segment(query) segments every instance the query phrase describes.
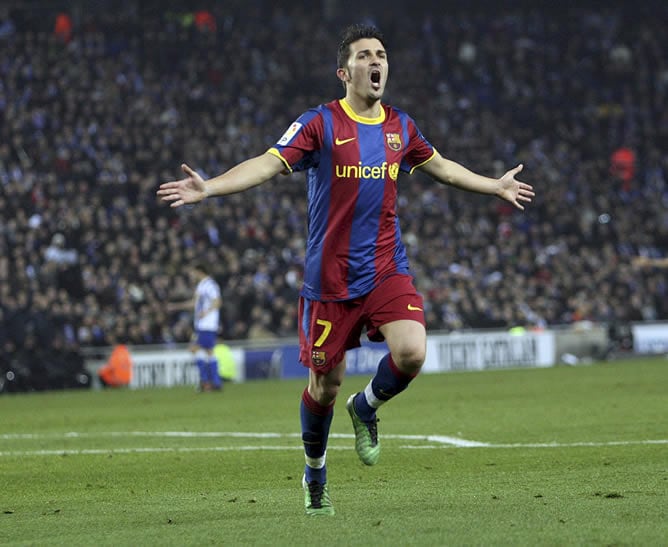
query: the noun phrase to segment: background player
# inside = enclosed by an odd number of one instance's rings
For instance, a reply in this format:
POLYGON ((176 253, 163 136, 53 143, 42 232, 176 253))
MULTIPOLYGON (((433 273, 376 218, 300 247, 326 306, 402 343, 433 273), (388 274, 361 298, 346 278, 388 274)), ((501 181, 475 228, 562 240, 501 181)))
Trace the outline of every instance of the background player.
POLYGON ((207 267, 202 262, 191 267, 191 274, 197 284, 195 290, 193 299, 184 303, 170 304, 168 310, 192 309, 194 314, 193 321, 194 329, 191 350, 195 355, 195 361, 199 371, 200 379, 200 391, 218 390, 222 388, 222 379, 219 373, 217 360, 214 351, 220 321, 221 293, 218 283, 209 275, 207 267))
POLYGON ((206 182, 191 167, 182 165, 186 178, 162 184, 157 193, 173 207, 199 202, 209 196, 241 192, 264 182, 282 172, 308 170, 308 235, 303 288, 300 299, 299 325, 301 362, 310 369, 308 384, 302 395, 300 411, 306 462, 304 481, 306 514, 335 514, 327 488, 326 447, 335 403, 345 372, 345 351, 360 345, 360 335, 365 326, 370 339, 386 341, 390 351, 380 362, 376 374, 364 391, 349 398, 346 405, 355 429, 357 454, 367 466, 377 463, 380 449, 377 436, 376 409, 403 390, 418 373, 425 359, 426 336, 422 297, 413 288, 396 212, 397 182, 399 171, 411 173, 418 168, 439 182, 473 192, 497 196, 520 208, 534 196, 531 186, 514 179, 523 167, 519 165, 499 179, 483 177, 440 155, 422 135, 413 120, 402 111, 380 103, 388 76, 388 58, 382 35, 373 27, 355 24, 344 31, 338 52, 336 73, 345 90, 345 97, 311 109, 300 116, 268 152, 243 162, 206 182))

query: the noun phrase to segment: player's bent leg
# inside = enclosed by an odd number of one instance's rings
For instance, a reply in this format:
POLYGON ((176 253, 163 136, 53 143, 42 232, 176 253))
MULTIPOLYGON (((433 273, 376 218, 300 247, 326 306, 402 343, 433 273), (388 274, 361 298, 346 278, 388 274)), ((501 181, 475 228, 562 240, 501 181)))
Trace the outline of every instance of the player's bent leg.
POLYGON ((426 329, 420 322, 409 320, 399 320, 382 325, 379 329, 384 336, 397 369, 403 373, 414 377, 419 373, 426 357, 426 329))
POLYGON ((350 396, 346 403, 346 408, 351 418, 355 436, 355 450, 360 460, 366 465, 370 466, 374 465, 378 462, 380 455, 380 445, 378 438, 377 424, 378 420, 374 413, 372 418, 368 420, 362 420, 355 410, 355 397, 364 395, 361 392, 350 396))
POLYGON ((355 432, 355 447, 360 460, 367 465, 376 465, 380 456, 380 444, 378 437, 376 410, 383 404, 404 390, 419 372, 424 361, 426 352, 426 332, 422 323, 412 320, 397 320, 381 326, 380 330, 386 339, 391 352, 381 359, 376 373, 363 392, 354 395, 349 398, 346 406, 352 421, 355 432))

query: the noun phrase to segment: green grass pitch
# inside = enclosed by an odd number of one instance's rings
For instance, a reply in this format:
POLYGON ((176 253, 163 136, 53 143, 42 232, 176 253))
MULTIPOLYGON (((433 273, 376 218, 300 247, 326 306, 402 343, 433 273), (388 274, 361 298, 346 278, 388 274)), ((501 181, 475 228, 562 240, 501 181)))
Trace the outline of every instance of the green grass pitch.
POLYGON ((419 376, 408 390, 380 410, 381 463, 371 469, 360 464, 352 448, 351 426, 344 405, 348 394, 365 386, 368 377, 347 377, 337 404, 328 454, 329 488, 337 511, 336 517, 305 517, 300 482, 304 462, 300 443, 298 406, 304 383, 300 381, 259 381, 226 386, 224 392, 197 394, 191 388, 44 393, 0 396, 0 545, 107 545, 112 546, 255 545, 668 545, 668 359, 661 357, 572 367, 426 375, 419 376))

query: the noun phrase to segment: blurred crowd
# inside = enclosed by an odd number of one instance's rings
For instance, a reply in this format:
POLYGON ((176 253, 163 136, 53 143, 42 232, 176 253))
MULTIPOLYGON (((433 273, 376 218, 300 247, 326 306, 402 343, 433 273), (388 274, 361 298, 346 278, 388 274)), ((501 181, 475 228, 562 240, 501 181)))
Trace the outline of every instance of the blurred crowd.
MULTIPOLYGON (((339 30, 351 21, 325 1, 319 10, 305 1, 276 6, 272 2, 253 1, 194 13, 176 3, 146 14, 139 3, 118 2, 118 9, 97 13, 30 16, 0 9, 0 343, 5 355, 36 347, 74 347, 185 342, 191 335, 191 313, 168 313, 166 303, 190 299, 194 289, 186 267, 195 260, 205 260, 223 289, 223 339, 295 336, 306 227, 305 179, 302 174, 281 177, 249 192, 174 210, 155 199, 158 184, 179 177, 182 161, 210 177, 272 146, 302 110, 343 95, 334 73, 339 30)), ((391 72, 385 101, 409 112, 425 135, 442 154, 478 172, 497 177, 520 162, 525 166, 520 179, 533 184, 538 196, 522 213, 494 199, 445 188, 420 175, 399 177, 399 215, 418 289, 424 296, 429 330, 438 330, 566 324, 584 320, 610 323, 668 318, 668 283, 665 271, 631 266, 634 255, 665 256, 668 251, 668 166, 668 5, 558 10, 451 9, 434 12, 388 1, 384 10, 362 16, 385 31, 391 72)))

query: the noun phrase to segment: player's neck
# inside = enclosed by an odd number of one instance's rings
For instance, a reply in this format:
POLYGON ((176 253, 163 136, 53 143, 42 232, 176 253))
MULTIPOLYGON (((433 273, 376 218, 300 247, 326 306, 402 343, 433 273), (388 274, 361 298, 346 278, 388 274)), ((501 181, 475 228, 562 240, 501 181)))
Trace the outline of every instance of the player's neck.
POLYGON ((351 94, 346 94, 345 100, 356 115, 365 118, 376 118, 380 116, 381 112, 381 100, 379 99, 370 100, 351 94))

